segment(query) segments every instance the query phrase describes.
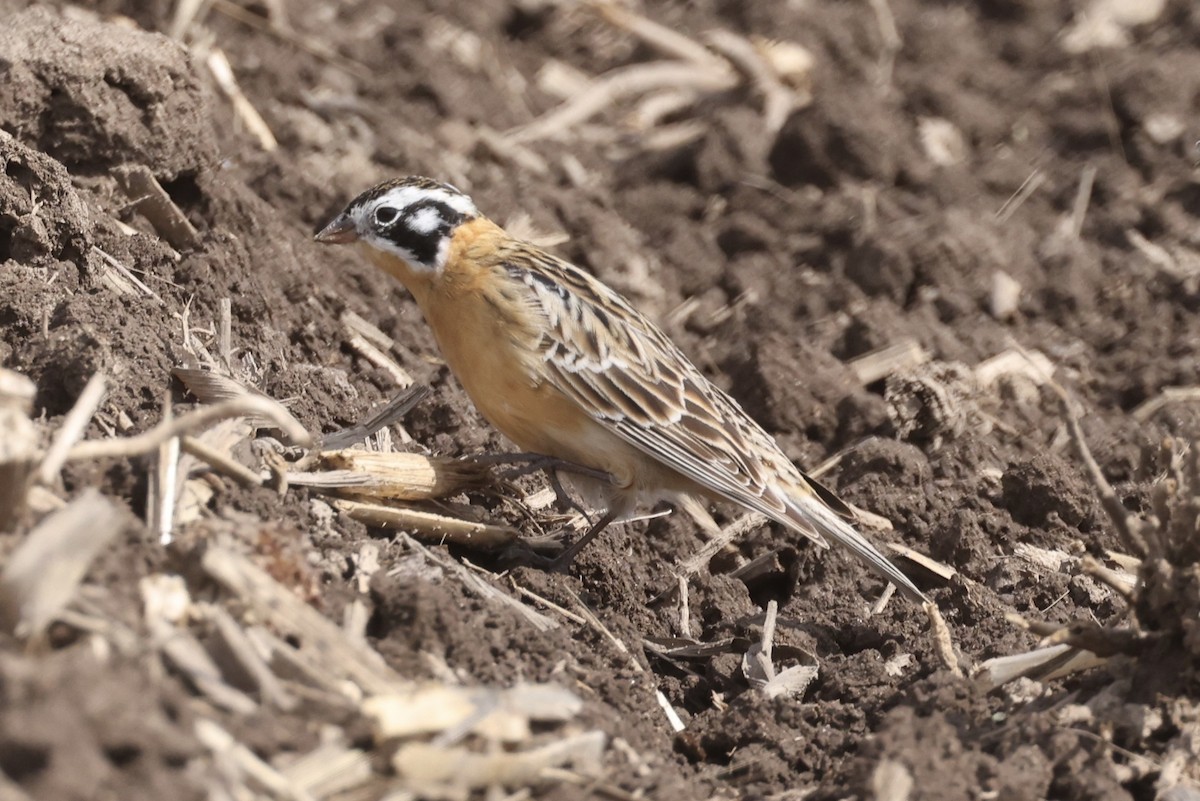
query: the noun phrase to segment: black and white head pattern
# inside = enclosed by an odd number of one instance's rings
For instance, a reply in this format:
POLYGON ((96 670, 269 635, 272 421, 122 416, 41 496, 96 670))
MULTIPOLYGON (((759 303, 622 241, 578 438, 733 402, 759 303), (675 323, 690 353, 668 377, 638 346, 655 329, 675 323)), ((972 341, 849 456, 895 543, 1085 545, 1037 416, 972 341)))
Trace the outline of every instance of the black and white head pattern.
POLYGON ((351 202, 345 213, 355 222, 359 238, 382 250, 392 253, 409 263, 414 269, 436 271, 444 268, 453 231, 463 223, 479 216, 479 212, 470 198, 452 186, 426 178, 414 176, 383 183, 367 191, 351 202))

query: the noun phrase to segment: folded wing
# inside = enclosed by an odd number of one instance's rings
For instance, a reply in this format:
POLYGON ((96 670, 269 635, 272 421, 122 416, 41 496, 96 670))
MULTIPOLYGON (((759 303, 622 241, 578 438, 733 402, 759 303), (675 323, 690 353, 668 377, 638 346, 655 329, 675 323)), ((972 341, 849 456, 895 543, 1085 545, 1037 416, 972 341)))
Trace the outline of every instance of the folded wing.
POLYGON ((509 264, 505 268, 531 290, 535 312, 544 316, 545 333, 539 345, 551 381, 615 433, 644 452, 720 496, 754 510, 801 533, 825 547, 827 538, 851 550, 865 563, 915 600, 926 599, 905 575, 845 521, 851 511, 829 491, 807 478, 787 459, 771 437, 726 394, 707 380, 663 333, 615 292, 567 262, 539 251, 536 271, 509 264))

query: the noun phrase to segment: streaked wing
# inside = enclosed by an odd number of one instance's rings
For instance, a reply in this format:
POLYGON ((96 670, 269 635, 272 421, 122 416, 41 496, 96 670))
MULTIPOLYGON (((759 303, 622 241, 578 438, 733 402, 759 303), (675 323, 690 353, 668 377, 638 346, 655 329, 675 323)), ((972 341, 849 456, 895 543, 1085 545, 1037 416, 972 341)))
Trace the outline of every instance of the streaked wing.
MULTIPOLYGON (((809 488, 803 476, 779 450, 772 439, 723 392, 709 382, 662 332, 615 292, 576 267, 528 245, 504 265, 511 277, 527 285, 535 299, 535 309, 547 322, 539 347, 552 382, 625 440, 713 492, 783 522, 788 515, 778 478, 787 479, 799 492, 809 488)), ((824 540, 811 525, 806 533, 823 545, 824 540)), ((836 501, 835 511, 844 512, 845 506, 836 501)))

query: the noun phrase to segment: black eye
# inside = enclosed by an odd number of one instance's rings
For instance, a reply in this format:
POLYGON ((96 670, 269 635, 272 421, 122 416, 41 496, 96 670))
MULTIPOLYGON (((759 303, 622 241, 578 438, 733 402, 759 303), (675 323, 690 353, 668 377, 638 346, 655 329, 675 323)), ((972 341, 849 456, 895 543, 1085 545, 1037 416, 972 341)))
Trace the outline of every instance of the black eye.
POLYGON ((394 222, 399 217, 399 211, 393 207, 387 206, 380 206, 374 213, 374 218, 376 223, 382 225, 388 225, 394 222))

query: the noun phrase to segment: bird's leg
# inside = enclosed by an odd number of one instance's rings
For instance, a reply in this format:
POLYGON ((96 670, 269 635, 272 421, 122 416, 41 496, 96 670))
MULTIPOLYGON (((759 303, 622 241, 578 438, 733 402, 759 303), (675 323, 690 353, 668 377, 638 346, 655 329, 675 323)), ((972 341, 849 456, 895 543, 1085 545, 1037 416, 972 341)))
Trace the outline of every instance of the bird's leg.
POLYGON ((558 469, 550 469, 546 471, 548 480, 556 496, 556 504, 565 511, 575 511, 581 515, 591 524, 592 518, 588 511, 568 493, 561 482, 558 469))
POLYGON ((582 550, 590 542, 618 517, 617 509, 609 509, 576 541, 549 563, 549 568, 556 572, 566 572, 576 557, 582 550))
POLYGON ((618 517, 619 511, 614 508, 607 509, 594 523, 590 514, 567 493, 560 480, 559 473, 573 473, 611 484, 615 482, 612 475, 606 471, 588 467, 568 460, 532 453, 516 453, 512 454, 489 454, 474 457, 477 461, 490 464, 525 464, 505 472, 503 477, 508 480, 540 470, 545 472, 560 506, 577 511, 589 522, 590 527, 582 536, 559 555, 545 564, 549 570, 565 573, 580 551, 618 517))

